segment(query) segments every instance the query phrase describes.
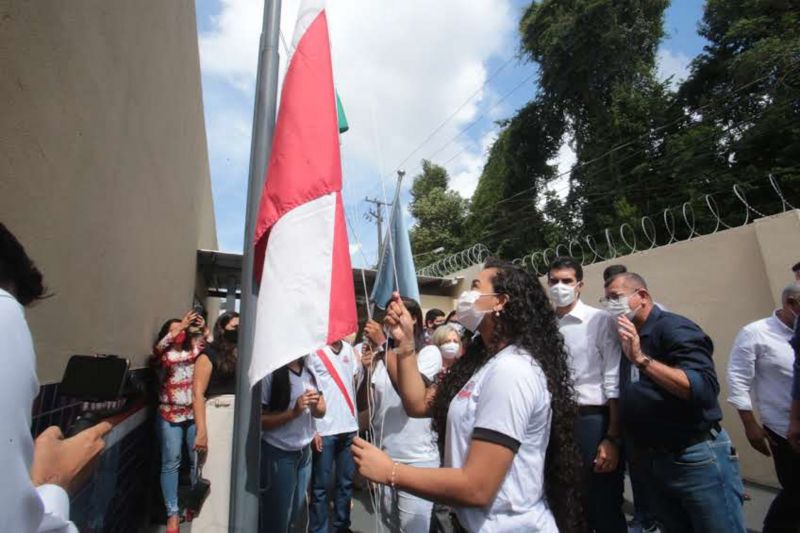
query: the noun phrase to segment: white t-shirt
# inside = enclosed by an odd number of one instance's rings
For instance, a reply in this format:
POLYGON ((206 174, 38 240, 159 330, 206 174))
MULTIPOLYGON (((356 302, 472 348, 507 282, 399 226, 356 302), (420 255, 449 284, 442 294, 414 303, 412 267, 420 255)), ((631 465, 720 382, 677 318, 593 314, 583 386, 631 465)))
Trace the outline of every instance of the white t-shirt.
MULTIPOLYGON (((326 413, 324 418, 317 420, 317 430, 321 436, 328 436, 354 432, 358 430, 357 412, 353 413, 347 403, 339 387, 333 379, 319 356, 315 352, 306 356, 306 366, 312 371, 325 398, 326 404, 326 413)), ((362 370, 360 359, 349 343, 343 342, 341 351, 336 355, 328 345, 324 350, 337 372, 345 387, 354 408, 356 404, 355 381, 360 377, 362 370)))
POLYGON ((510 345, 491 358, 482 368, 477 371, 451 402, 448 413, 445 447, 445 467, 463 468, 473 437, 517 448, 512 464, 493 502, 485 508, 456 508, 455 511, 462 526, 471 532, 495 532, 528 531, 557 532, 557 526, 544 496, 544 474, 545 456, 549 440, 551 417, 551 400, 544 374, 536 361, 523 349, 510 345))
POLYGON ((34 444, 31 434, 31 411, 34 400, 39 391, 33 342, 24 314, 23 308, 11 294, 0 288, 0 394, 0 470, 3 474, 3 480, 0 484, 0 531, 39 532, 77 532, 75 525, 69 521, 69 497, 63 488, 50 484, 34 487, 29 475, 33 457, 34 444))
MULTIPOLYGON (((408 464, 418 462, 438 461, 439 457, 438 449, 430 418, 410 418, 404 410, 401 399, 392 384, 383 360, 376 364, 371 381, 375 402, 375 408, 372 420, 377 445, 396 461, 408 464)), ((435 346, 426 346, 418 354, 417 362, 420 373, 432 382, 442 367, 442 359, 439 349, 435 346)))
MULTIPOLYGON (((316 420, 311 414, 307 407, 302 415, 279 427, 262 431, 262 439, 271 445, 286 451, 297 451, 306 447, 312 440, 316 432, 316 420)), ((317 390, 316 380, 309 370, 304 366, 299 374, 289 368, 290 394, 290 400, 288 409, 293 409, 298 398, 308 390, 317 390)), ((272 373, 262 380, 262 406, 266 407, 269 403, 271 393, 272 373)))

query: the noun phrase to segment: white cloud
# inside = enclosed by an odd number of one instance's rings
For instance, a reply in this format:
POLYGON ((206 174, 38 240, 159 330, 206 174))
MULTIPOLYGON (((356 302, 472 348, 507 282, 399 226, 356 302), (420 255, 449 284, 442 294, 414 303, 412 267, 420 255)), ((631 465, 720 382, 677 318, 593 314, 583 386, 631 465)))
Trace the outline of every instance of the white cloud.
MULTIPOLYGON (((427 0, 408 0, 393 3, 338 0, 327 4, 336 84, 352 129, 341 137, 346 201, 350 205, 367 195, 382 197, 379 176, 385 177, 388 195, 395 188, 391 178, 397 165, 487 80, 487 60, 514 54, 518 11, 512 0, 440 0, 434 3, 427 0)), ((263 4, 262 0, 220 0, 219 12, 198 36, 205 91, 215 84, 229 86, 224 97, 205 98, 210 156, 238 161, 239 168, 247 168, 251 114, 263 4)), ((487 125, 482 122, 469 133, 482 136, 478 143, 462 135, 433 159, 440 164, 460 152, 447 166, 451 172, 453 188, 467 198, 473 193, 494 133, 484 134, 487 125)), ((466 105, 429 142, 402 165, 408 173, 404 188, 410 187, 420 160, 448 143, 477 115, 487 112, 497 97, 487 86, 466 105)), ((291 46, 299 0, 284 0, 281 24, 284 41, 291 46)), ((374 255, 375 231, 355 210, 350 217, 358 235, 364 238, 362 251, 374 255)), ((281 73, 285 72, 285 48, 281 42, 281 73)), ((240 187, 246 187, 246 175, 236 180, 240 187)))
MULTIPOLYGON (((388 172, 486 80, 486 60, 501 50, 516 24, 510 0, 481 0, 477 1, 441 0, 435 4, 424 0, 410 0, 388 4, 350 0, 329 1, 328 12, 337 87, 344 103, 352 131, 342 138, 345 155, 368 161, 388 172), (381 154, 376 153, 376 135, 380 141, 381 154)), ((201 62, 204 73, 220 77, 250 95, 254 85, 263 1, 255 0, 221 0, 221 10, 211 23, 211 30, 200 35, 201 62)), ((475 117, 484 94, 480 94, 469 104, 427 146, 428 152, 453 137, 460 127, 475 117)), ((291 41, 298 0, 283 2, 282 31, 287 42, 291 41)), ((410 158, 414 162, 426 155, 426 149, 410 158)))
MULTIPOLYGON (((554 191, 561 200, 565 200, 569 193, 569 182, 571 170, 574 165, 577 161, 577 157, 574 148, 574 137, 568 135, 563 139, 557 155, 552 159, 547 162, 551 165, 556 165, 557 169, 558 177, 545 187, 545 191, 554 191)), ((538 199, 538 206, 541 210, 545 204, 545 198, 543 193, 538 199)))
POLYGON ((490 149, 496 139, 499 131, 495 128, 487 132, 477 144, 478 150, 466 150, 456 157, 451 164, 447 165, 455 171, 451 174, 450 187, 457 192, 464 198, 470 198, 473 194, 476 188, 490 149))
POLYGON ((349 253, 351 257, 353 257, 357 255, 361 250, 361 246, 360 242, 355 244, 350 244, 349 247, 349 253))
POLYGON ((691 60, 689 56, 681 52, 674 52, 666 48, 662 48, 658 50, 657 61, 657 72, 658 78, 662 81, 672 77, 672 85, 675 86, 687 78, 689 71, 689 67, 691 60))

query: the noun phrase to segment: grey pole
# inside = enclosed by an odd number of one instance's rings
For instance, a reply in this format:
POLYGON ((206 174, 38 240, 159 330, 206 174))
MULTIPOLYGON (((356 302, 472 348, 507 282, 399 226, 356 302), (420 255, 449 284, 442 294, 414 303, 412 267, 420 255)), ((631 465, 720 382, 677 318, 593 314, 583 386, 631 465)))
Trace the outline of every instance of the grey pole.
POLYGON ((244 242, 244 258, 242 270, 242 290, 241 313, 233 438, 229 516, 229 531, 250 533, 258 530, 259 499, 260 421, 260 385, 249 388, 248 371, 252 356, 258 289, 253 282, 253 269, 254 257, 253 238, 262 188, 271 146, 276 115, 279 65, 279 43, 281 0, 265 0, 256 85, 244 242))

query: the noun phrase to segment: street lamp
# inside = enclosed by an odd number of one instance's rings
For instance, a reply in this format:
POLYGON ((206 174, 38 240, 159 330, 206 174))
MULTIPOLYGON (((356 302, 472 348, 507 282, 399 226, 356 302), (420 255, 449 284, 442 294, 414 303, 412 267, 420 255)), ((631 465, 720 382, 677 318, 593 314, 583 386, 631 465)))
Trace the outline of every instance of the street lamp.
POLYGON ((418 257, 431 254, 437 254, 441 253, 445 251, 445 248, 441 246, 433 250, 427 252, 423 252, 415 255, 412 257, 418 257))

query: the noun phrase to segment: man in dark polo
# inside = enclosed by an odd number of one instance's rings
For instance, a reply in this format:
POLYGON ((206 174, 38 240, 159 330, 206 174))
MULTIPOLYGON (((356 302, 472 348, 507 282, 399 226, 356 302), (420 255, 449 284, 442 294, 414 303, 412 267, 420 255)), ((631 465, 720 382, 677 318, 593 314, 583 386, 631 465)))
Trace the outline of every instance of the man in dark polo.
POLYGON ((628 272, 611 277, 605 284, 605 307, 616 316, 624 355, 620 367, 620 411, 622 427, 633 458, 641 469, 647 488, 651 508, 665 533, 704 532, 744 532, 743 490, 736 453, 727 434, 719 425, 722 415, 718 401, 719 385, 712 358, 714 344, 701 328, 686 318, 657 308, 642 276, 628 272))

